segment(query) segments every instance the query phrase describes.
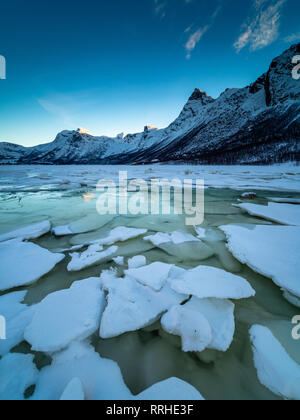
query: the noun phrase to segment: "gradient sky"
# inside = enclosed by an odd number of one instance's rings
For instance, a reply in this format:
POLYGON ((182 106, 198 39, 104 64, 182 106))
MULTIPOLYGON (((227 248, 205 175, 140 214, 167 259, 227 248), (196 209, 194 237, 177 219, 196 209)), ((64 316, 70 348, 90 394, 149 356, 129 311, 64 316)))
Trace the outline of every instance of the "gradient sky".
POLYGON ((271 60, 300 39, 300 0, 87 0, 83 1, 73 0, 11 0, 0 4, 0 55, 5 56, 7 64, 7 80, 0 80, 0 141, 10 141, 28 146, 52 141, 58 132, 64 129, 88 128, 94 135, 115 135, 121 132, 140 132, 146 124, 164 128, 176 118, 194 88, 198 87, 215 97, 228 87, 242 87, 247 85, 267 70, 271 60))

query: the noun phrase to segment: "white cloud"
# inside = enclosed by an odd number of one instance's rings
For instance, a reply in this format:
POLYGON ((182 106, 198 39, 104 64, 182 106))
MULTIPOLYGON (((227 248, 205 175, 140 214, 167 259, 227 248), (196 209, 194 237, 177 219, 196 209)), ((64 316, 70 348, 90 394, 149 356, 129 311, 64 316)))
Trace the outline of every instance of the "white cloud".
POLYGON ((191 58, 191 53, 195 48, 198 43, 206 32, 207 32, 210 27, 210 25, 208 25, 203 28, 198 29, 197 31, 191 34, 185 46, 187 53, 187 57, 188 59, 191 58))
POLYGON ((239 52, 248 45, 249 45, 251 51, 255 51, 263 48, 271 44, 278 38, 281 15, 280 10, 281 8, 287 0, 255 0, 254 5, 256 15, 253 19, 249 21, 247 25, 243 25, 243 31, 236 42, 234 43, 234 47, 238 53, 239 52))
POLYGON ((288 43, 292 43, 295 42, 300 41, 300 32, 296 33, 295 33, 288 36, 284 38, 284 42, 288 43))

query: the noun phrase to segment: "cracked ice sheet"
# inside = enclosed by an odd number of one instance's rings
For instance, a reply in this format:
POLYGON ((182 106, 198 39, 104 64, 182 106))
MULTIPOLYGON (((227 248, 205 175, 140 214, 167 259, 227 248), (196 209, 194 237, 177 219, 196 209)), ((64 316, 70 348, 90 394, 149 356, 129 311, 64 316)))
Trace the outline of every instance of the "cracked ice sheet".
POLYGON ((8 354, 0 360, 0 400, 4 401, 10 400, 8 401, 24 400, 24 393, 27 388, 35 384, 39 373, 33 362, 34 357, 33 355, 15 354, 8 354))
POLYGON ((293 360, 281 344, 274 336, 268 328, 258 325, 254 325, 250 330, 250 335, 254 357, 254 361, 258 376, 260 382, 275 394, 284 398, 295 400, 300 400, 300 365, 293 360))
POLYGON ((21 241, 30 240, 36 239, 44 235, 49 232, 50 232, 51 228, 51 223, 48 221, 43 221, 43 222, 32 224, 22 228, 0 235, 0 242, 8 241, 13 239, 17 239, 21 241))
POLYGON ((141 329, 152 324, 159 319, 161 315, 173 306, 181 303, 187 299, 187 295, 178 294, 172 290, 167 283, 159 292, 154 292, 151 288, 142 285, 132 278, 127 276, 119 279, 113 271, 107 271, 102 273, 101 279, 103 283, 103 288, 109 292, 107 298, 108 303, 101 320, 100 335, 101 338, 111 338, 116 337, 124 333, 141 329))
POLYGON ((33 317, 35 309, 35 306, 29 307, 21 303, 24 299, 28 291, 22 291, 18 292, 10 293, 0 297, 0 311, 1 315, 5 317, 6 323, 6 340, 0 340, 0 356, 4 356, 6 354, 14 347, 20 343, 24 340, 24 331, 25 329, 31 321, 33 317))
POLYGON ((87 250, 81 253, 70 253, 71 258, 71 262, 69 263, 67 268, 69 272, 73 272, 80 271, 86 268, 111 260, 116 254, 118 250, 118 246, 112 246, 104 251, 102 245, 95 244, 89 246, 87 250))
POLYGON ((88 232, 93 231, 99 229, 104 226, 112 220, 113 220, 114 216, 101 216, 98 214, 91 214, 83 218, 82 218, 75 222, 53 228, 53 232, 55 236, 63 236, 79 234, 88 232))
POLYGON ((51 353, 66 348, 70 342, 77 340, 84 340, 95 332, 99 328, 101 316, 103 312, 105 304, 105 297, 101 287, 101 280, 98 278, 90 278, 73 283, 70 289, 55 292, 47 296, 41 303, 37 304, 35 314, 32 321, 25 330, 25 338, 32 346, 33 350, 51 353))
POLYGON ((193 269, 189 270, 182 274, 179 278, 172 281, 171 284, 172 289, 179 293, 182 293, 194 296, 200 298, 239 299, 243 299, 251 297, 255 295, 255 292, 248 282, 243 278, 218 268, 206 266, 200 266, 193 269))
POLYGON ((0 291, 4 291, 16 287, 28 285, 33 283, 49 272, 60 262, 66 257, 62 254, 56 254, 29 242, 20 242, 18 239, 0 243, 0 291))
POLYGON ((236 205, 234 207, 238 207, 252 216, 257 216, 273 222, 279 223, 285 225, 289 225, 300 226, 300 209, 299 205, 288 204, 270 203, 266 206, 248 203, 236 205))
POLYGON ((300 227, 286 226, 265 226, 261 225, 257 226, 249 225, 227 225, 219 228, 226 234, 228 245, 228 249, 241 263, 246 264, 252 269, 260 274, 269 278, 277 285, 296 297, 300 297, 300 284, 299 280, 300 264, 299 254, 300 244, 300 227))
POLYGON ((198 299, 194 297, 184 305, 185 308, 194 311, 199 312, 207 319, 212 331, 212 339, 207 348, 225 352, 228 350, 233 340, 235 329, 235 322, 234 315, 235 305, 227 299, 198 299))

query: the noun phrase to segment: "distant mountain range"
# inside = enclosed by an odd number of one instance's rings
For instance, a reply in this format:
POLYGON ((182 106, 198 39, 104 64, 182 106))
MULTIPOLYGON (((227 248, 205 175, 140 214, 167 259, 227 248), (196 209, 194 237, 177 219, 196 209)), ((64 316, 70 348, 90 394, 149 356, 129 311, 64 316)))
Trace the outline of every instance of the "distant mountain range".
POLYGON ((300 53, 300 44, 296 44, 272 61, 268 71, 251 85, 241 89, 228 89, 215 100, 197 88, 184 107, 178 118, 168 127, 160 130, 149 126, 145 127, 144 132, 125 136, 121 134, 114 138, 92 136, 87 130, 65 131, 59 133, 54 141, 50 143, 28 148, 9 143, 0 143, 0 164, 139 164, 155 162, 192 162, 206 164, 265 164, 300 160, 300 80, 292 79, 292 58, 300 53))

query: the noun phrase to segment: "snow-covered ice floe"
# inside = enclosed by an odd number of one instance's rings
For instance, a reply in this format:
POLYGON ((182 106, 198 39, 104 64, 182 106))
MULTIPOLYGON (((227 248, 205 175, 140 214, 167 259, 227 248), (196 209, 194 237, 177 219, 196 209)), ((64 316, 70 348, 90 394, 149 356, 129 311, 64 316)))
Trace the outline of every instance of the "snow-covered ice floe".
POLYGON ((40 279, 44 275, 51 271, 55 266, 65 258, 65 255, 61 254, 55 254, 30 242, 21 242, 16 239, 0 243, 0 291, 8 290, 12 288, 31 284, 40 279))
POLYGON ((138 255, 128 260, 128 265, 129 269, 139 268, 145 266, 147 263, 146 257, 142 255, 138 255))
POLYGON ((8 241, 13 239, 17 239, 21 241, 30 240, 36 239, 44 235, 49 232, 50 232, 51 228, 51 223, 48 221, 44 221, 42 222, 37 223, 18 229, 13 231, 5 234, 0 235, 0 242, 8 241))
POLYGON ((201 352, 206 349, 211 349, 226 352, 229 348, 232 342, 235 330, 235 326, 234 311, 235 307, 233 303, 226 299, 199 299, 194 297, 182 306, 174 306, 162 317, 161 322, 163 329, 170 334, 181 336, 182 344, 182 350, 186 352, 201 352))
POLYGON ((107 306, 104 311, 101 322, 100 335, 103 338, 109 338, 116 337, 126 332, 135 331, 150 325, 157 321, 162 314, 173 306, 182 303, 188 296, 179 294, 172 290, 167 283, 159 292, 157 292, 148 287, 141 284, 131 277, 127 276, 119 279, 114 271, 106 271, 102 273, 101 278, 104 290, 108 291, 107 302, 107 306))
POLYGON ((99 328, 101 316, 103 312, 105 304, 105 299, 103 291, 101 289, 101 280, 98 278, 91 278, 73 283, 70 289, 55 292, 47 296, 41 303, 37 304, 35 314, 32 321, 25 330, 25 338, 31 345, 33 350, 47 352, 51 353, 66 348, 73 340, 83 340, 93 334, 99 328))
POLYGON ((299 280, 300 264, 299 252, 300 246, 300 227, 286 226, 270 226, 236 225, 222 226, 221 229, 226 235, 228 242, 228 248, 233 255, 241 262, 248 265, 253 270, 273 280, 274 283, 296 297, 300 297, 300 284, 299 280))
POLYGON ((0 297, 0 311, 1 315, 5 317, 6 323, 6 340, 0 340, 0 356, 4 356, 6 354, 14 347, 20 343, 24 340, 24 331, 25 329, 31 321, 35 310, 35 306, 29 307, 21 303, 23 301, 27 292, 28 291, 22 291, 18 292, 10 293, 0 297))
POLYGON ((69 384, 74 378, 78 378, 81 382, 86 400, 131 400, 133 396, 125 384, 120 370, 116 362, 111 360, 102 358, 90 345, 84 342, 74 342, 65 350, 53 356, 52 364, 46 367, 40 372, 36 386, 36 390, 32 398, 34 400, 60 400, 69 384))
POLYGON ((24 393, 28 388, 36 383, 38 375, 38 371, 33 361, 34 357, 33 355, 17 354, 8 354, 0 360, 0 400, 4 401, 11 400, 15 401, 25 399, 24 393))
POLYGON ((138 400, 148 400, 171 401, 199 401, 204 400, 203 396, 191 385, 184 381, 178 378, 173 377, 158 383, 147 389, 143 392, 138 395, 135 399, 138 400))
POLYGON ((87 243, 88 245, 92 244, 107 245, 112 245, 116 243, 117 242, 124 242, 130 239, 133 239, 143 235, 147 233, 148 229, 127 228, 128 227, 119 226, 121 227, 117 227, 110 231, 110 233, 106 236, 102 238, 100 238, 91 242, 87 243))
POLYGON ((279 341, 274 336, 268 328, 258 325, 254 325, 250 330, 250 334, 254 356, 254 361, 258 376, 260 382, 272 392, 281 397, 294 400, 300 400, 300 365, 293 360, 279 341))
POLYGON ((133 278, 142 284, 151 288, 156 291, 160 291, 167 281, 169 276, 172 265, 160 262, 156 262, 146 266, 135 268, 131 268, 125 271, 126 275, 133 278))
POLYGON ((71 272, 79 271, 84 269, 107 261, 112 260, 118 250, 118 246, 112 246, 105 250, 104 250, 103 246, 98 244, 94 244, 89 246, 87 250, 81 253, 70 253, 71 261, 68 265, 67 269, 71 272))
POLYGON ((161 318, 161 324, 163 328, 167 333, 180 336, 182 340, 182 350, 185 352, 201 352, 206 349, 212 340, 212 331, 209 323, 205 317, 200 312, 189 309, 185 305, 183 306, 178 305, 173 307, 161 318))
POLYGON ((150 242, 155 246, 161 249, 170 255, 175 256, 179 258, 183 261, 190 260, 196 260, 198 261, 207 259, 214 255, 214 251, 208 246, 200 239, 188 233, 183 232, 179 231, 176 231, 172 233, 159 233, 145 237, 144 240, 150 242))
POLYGON ((300 226, 300 208, 298 205, 288 204, 268 203, 268 206, 259 205, 248 203, 236 205, 234 207, 238 207, 252 216, 257 216, 273 222, 279 223, 285 225, 291 225, 300 226))
POLYGON ((249 298, 255 295, 255 292, 248 282, 243 278, 218 268, 206 266, 199 266, 194 269, 188 270, 177 279, 171 282, 172 289, 179 293, 182 293, 194 296, 200 298, 239 299, 249 298))
POLYGON ((93 215, 95 214, 91 214, 84 217, 75 222, 66 225, 60 226, 56 226, 52 231, 55 236, 65 236, 79 234, 89 232, 100 228, 110 222, 114 217, 110 215, 100 216, 99 214, 93 215))

